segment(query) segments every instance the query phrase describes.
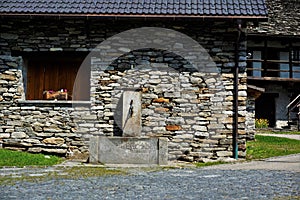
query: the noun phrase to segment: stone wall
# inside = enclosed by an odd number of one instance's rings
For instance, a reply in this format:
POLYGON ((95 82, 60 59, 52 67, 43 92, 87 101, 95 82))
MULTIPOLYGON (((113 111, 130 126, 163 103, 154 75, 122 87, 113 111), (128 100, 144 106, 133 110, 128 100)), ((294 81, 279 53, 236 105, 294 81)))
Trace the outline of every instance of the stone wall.
MULTIPOLYGON (((34 152, 57 153, 62 155, 87 154, 88 139, 92 135, 103 135, 110 136, 123 134, 116 124, 115 117, 121 90, 116 88, 139 88, 142 93, 142 134, 149 136, 159 136, 169 138, 169 160, 180 159, 190 161, 198 161, 212 159, 221 159, 232 156, 233 92, 233 77, 236 31, 232 22, 195 21, 139 20, 134 21, 118 20, 35 18, 31 19, 11 18, 1 18, 0 51, 0 141, 3 147, 30 151, 34 152), (90 51, 109 37, 126 30, 144 26, 152 26, 168 28, 179 31, 191 37, 205 48, 216 65, 219 73, 211 73, 194 70, 186 58, 152 49, 124 52, 127 56, 117 59, 103 70, 97 67, 101 60, 90 58, 92 63, 91 80, 91 101, 76 105, 66 102, 31 102, 25 100, 24 87, 25 65, 21 56, 22 52, 40 52, 63 51, 69 52, 80 51, 90 51), (150 67, 150 70, 138 70, 130 69, 132 65, 137 66, 150 67), (164 67, 172 70, 156 70, 164 67), (124 68, 120 63, 128 63, 124 68), (86 107, 87 103, 91 108, 86 107)), ((239 156, 245 156, 246 126, 246 105, 247 95, 246 74, 241 70, 239 81, 239 156)), ((245 60, 245 41, 240 44, 239 65, 243 70, 246 65, 245 60)), ((106 47, 103 51, 109 52, 110 48, 106 47)))
MULTIPOLYGON (((77 156, 81 154, 81 156, 87 155, 87 144, 82 139, 78 127, 82 122, 82 115, 86 113, 81 108, 78 112, 78 109, 70 108, 62 103, 52 104, 54 103, 48 104, 43 102, 31 104, 27 102, 25 103, 20 103, 16 106, 8 105, 1 105, 1 109, 5 110, 3 113, 1 122, 2 126, 1 137, 2 147, 9 149, 21 150, 36 153, 45 153, 58 154, 64 156, 77 156), (80 119, 81 122, 77 124, 80 119)), ((89 114, 89 109, 86 109, 89 114)), ((84 122, 85 125, 88 122, 84 122)))
POLYGON ((256 33, 270 35, 280 35, 299 36, 299 30, 298 30, 300 18, 300 2, 297 0, 266 0, 266 2, 268 9, 268 18, 269 16, 268 22, 261 22, 260 21, 259 26, 254 26, 252 22, 249 25, 249 33, 253 34, 256 33))

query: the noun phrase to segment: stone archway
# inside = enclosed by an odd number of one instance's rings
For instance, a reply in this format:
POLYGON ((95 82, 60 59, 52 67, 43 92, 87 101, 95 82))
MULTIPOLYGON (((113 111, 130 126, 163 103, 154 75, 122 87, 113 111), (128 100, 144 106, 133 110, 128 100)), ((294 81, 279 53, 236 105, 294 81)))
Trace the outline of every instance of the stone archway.
POLYGON ((220 75, 216 66, 204 48, 188 36, 172 30, 159 28, 147 27, 123 32, 103 42, 93 50, 85 62, 91 61, 91 99, 93 112, 99 113, 96 121, 100 136, 113 136, 118 128, 123 127, 116 120, 117 116, 115 111, 118 105, 118 100, 121 96, 124 85, 128 88, 134 88, 139 89, 144 97, 142 97, 142 135, 146 136, 165 137, 169 139, 169 160, 181 159, 191 161, 198 161, 202 158, 217 158, 217 150, 226 152, 229 148, 229 143, 220 147, 219 140, 212 139, 212 137, 222 135, 225 128, 224 121, 227 116, 222 107, 222 103, 226 96, 220 75), (157 49, 167 53, 160 58, 163 62, 145 63, 143 57, 157 49), (129 56, 144 49, 153 50, 139 54, 132 63, 129 58, 125 68, 120 70, 122 63, 117 62, 125 55, 129 56), (185 61, 185 66, 179 67, 169 66, 176 63, 168 63, 172 58, 171 54, 185 61), (163 87, 169 84, 171 88, 163 87), (146 80, 143 76, 148 77, 146 80))

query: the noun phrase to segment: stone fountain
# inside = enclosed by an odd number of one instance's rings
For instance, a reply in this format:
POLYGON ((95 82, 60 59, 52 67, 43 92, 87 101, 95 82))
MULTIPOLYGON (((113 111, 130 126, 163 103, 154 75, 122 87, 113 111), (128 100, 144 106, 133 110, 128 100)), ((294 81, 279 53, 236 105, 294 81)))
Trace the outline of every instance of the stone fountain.
POLYGON ((105 137, 107 136, 94 136, 90 138, 90 157, 89 161, 92 163, 115 164, 150 164, 167 165, 168 161, 168 147, 166 138, 156 137, 147 137, 142 135, 141 114, 142 107, 141 104, 142 95, 140 90, 124 90, 122 97, 122 105, 121 124, 123 132, 121 136, 105 137))

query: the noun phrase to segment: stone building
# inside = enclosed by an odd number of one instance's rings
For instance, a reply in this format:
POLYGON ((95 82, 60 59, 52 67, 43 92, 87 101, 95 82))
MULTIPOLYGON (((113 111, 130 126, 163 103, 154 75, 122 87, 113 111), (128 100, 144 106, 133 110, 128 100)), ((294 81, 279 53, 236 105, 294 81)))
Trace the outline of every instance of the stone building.
POLYGON ((256 100, 255 110, 256 114, 256 118, 261 118, 268 119, 271 127, 282 128, 287 127, 295 122, 297 112, 289 112, 289 110, 296 111, 295 106, 299 102, 299 98, 295 99, 300 93, 300 36, 299 32, 300 10, 300 3, 296 0, 266 0, 266 4, 268 8, 269 20, 258 24, 251 24, 256 27, 249 26, 248 43, 248 50, 249 55, 248 64, 248 85, 254 85, 260 88, 264 88, 265 92, 256 100), (287 106, 292 102, 291 106, 287 106))
MULTIPOLYGON (((31 1, 9 0, 1 3, 0 14, 0 141, 2 148, 21 150, 38 153, 54 153, 64 156, 87 157, 92 151, 96 156, 95 160, 103 162, 98 156, 124 154, 125 160, 133 155, 133 159, 147 157, 149 153, 159 149, 159 156, 166 156, 163 162, 176 160, 199 161, 244 157, 246 152, 245 143, 247 138, 253 137, 254 119, 247 115, 246 32, 246 22, 256 23, 267 19, 266 7, 263 0, 233 1, 121 1, 84 1, 74 0, 67 3, 60 1, 31 1), (104 149, 109 151, 101 154, 101 139, 110 139, 104 149), (139 142, 127 142, 135 139, 139 142)), ((159 163, 155 157, 154 162, 159 163)))

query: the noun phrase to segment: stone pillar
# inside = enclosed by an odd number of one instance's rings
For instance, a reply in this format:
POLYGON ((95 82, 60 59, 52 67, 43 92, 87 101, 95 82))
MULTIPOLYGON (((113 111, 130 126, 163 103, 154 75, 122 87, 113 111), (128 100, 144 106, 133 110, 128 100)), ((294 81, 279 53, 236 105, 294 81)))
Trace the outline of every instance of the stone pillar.
POLYGON ((123 96, 123 101, 122 112, 123 110, 122 117, 122 122, 123 136, 126 137, 141 136, 141 92, 137 91, 133 91, 129 90, 130 91, 124 91, 123 96))

